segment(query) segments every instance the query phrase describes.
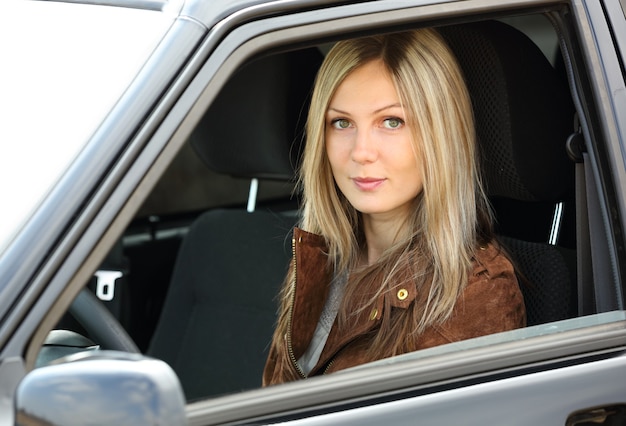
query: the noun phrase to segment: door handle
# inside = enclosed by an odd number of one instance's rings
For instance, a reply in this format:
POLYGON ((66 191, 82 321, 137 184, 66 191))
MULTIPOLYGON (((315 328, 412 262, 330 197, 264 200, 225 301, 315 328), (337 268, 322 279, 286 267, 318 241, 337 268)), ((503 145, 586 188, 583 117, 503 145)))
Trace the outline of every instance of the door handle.
POLYGON ((595 426, 599 425, 612 426, 617 426, 626 425, 626 404, 617 404, 601 407, 596 407, 578 411, 570 415, 567 420, 566 426, 595 426))

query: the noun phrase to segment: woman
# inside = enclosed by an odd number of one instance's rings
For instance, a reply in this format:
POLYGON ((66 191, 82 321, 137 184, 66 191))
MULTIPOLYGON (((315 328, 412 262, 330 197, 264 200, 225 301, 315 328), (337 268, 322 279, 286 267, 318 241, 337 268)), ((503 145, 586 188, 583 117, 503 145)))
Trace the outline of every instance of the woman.
POLYGON ((332 48, 318 73, 307 122, 307 138, 300 174, 303 196, 303 214, 300 227, 294 230, 292 263, 283 289, 279 317, 263 377, 264 386, 309 377, 416 350, 525 326, 525 308, 512 266, 493 237, 490 210, 479 180, 471 104, 459 67, 444 41, 433 29, 422 30, 343 41, 332 48))

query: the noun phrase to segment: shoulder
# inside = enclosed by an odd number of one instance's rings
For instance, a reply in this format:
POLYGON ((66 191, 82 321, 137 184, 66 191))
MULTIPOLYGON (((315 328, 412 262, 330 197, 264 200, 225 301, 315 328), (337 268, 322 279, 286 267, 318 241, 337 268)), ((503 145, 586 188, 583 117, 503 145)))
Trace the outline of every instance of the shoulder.
POLYGON ((512 263, 496 241, 478 249, 475 254, 472 271, 467 285, 457 301, 451 317, 443 326, 441 330, 453 341, 504 331, 525 326, 525 312, 524 301, 512 263))
POLYGON ((502 246, 497 241, 493 241, 485 245, 479 246, 475 251, 468 285, 484 281, 485 279, 506 278, 514 282, 517 287, 517 281, 513 265, 502 246))
POLYGON ((461 301, 467 303, 476 300, 480 303, 491 302, 502 302, 501 298, 510 299, 521 299, 521 293, 513 265, 503 248, 495 241, 478 248, 475 253, 471 271, 467 285, 461 296, 461 301))

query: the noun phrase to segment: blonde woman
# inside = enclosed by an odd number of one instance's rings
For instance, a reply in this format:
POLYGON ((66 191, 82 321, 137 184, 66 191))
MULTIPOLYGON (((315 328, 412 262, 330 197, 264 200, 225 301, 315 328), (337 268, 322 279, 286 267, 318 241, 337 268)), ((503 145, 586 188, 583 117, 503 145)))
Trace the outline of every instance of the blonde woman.
POLYGON ((342 41, 332 48, 318 73, 307 123, 307 137, 300 174, 303 197, 302 221, 293 236, 293 259, 281 296, 279 317, 263 377, 264 386, 332 372, 363 363, 429 347, 525 326, 525 308, 512 265, 493 238, 490 212, 479 178, 471 104, 459 67, 444 41, 434 29, 421 30, 342 41))

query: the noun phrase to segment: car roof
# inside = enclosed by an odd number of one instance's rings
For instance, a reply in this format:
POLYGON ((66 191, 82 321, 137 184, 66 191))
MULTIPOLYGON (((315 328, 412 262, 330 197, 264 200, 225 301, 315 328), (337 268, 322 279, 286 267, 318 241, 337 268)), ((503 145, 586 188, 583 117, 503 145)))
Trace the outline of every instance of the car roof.
POLYGON ((248 10, 253 16, 256 12, 260 14, 267 13, 285 12, 294 9, 316 8, 338 4, 351 4, 367 2, 364 0, 341 1, 337 0, 290 0, 286 1, 266 0, 148 0, 58 0, 58 1, 96 5, 103 5, 150 10, 161 10, 170 12, 182 17, 187 17, 201 23, 208 29, 213 27, 220 21, 232 15, 248 10))

